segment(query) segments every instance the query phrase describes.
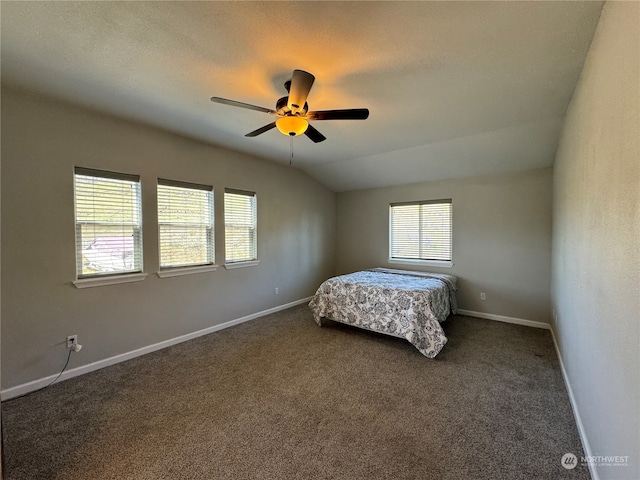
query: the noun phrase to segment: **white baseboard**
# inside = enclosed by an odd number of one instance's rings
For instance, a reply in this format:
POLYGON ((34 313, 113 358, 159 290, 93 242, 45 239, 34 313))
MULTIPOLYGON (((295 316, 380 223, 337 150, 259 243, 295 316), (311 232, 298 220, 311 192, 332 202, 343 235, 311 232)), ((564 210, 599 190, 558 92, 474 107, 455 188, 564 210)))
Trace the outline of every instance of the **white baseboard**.
POLYGON ((457 313, 463 315, 509 323, 523 325, 536 328, 547 329, 551 329, 550 324, 542 322, 512 317, 505 316, 473 311, 461 309, 458 309, 457 313))
MULTIPOLYGON (((177 337, 121 354, 68 370, 62 373, 58 382, 84 374, 109 366, 180 343, 252 320, 276 312, 310 301, 312 297, 308 297, 282 305, 209 327, 201 330, 177 337)), ((46 377, 9 388, 0 391, 0 400, 7 400, 35 391, 46 386, 56 378, 59 374, 55 374, 46 377)))
MULTIPOLYGON (((584 451, 586 457, 590 458, 593 457, 592 451, 579 413, 578 408, 564 364, 563 360, 555 335, 553 328, 551 328, 551 333, 564 381, 569 396, 570 402, 584 451)), ((599 480, 599 476, 593 462, 588 462, 588 467, 592 480, 599 480)), ((574 452, 562 452, 562 454, 567 453, 576 453, 574 452)))

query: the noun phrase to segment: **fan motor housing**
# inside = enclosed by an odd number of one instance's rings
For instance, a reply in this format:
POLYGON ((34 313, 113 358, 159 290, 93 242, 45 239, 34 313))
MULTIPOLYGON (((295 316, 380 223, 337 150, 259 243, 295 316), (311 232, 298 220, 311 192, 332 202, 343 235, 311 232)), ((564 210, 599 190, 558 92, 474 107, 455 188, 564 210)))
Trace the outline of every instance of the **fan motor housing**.
MULTIPOLYGON (((286 114, 288 111, 287 107, 288 105, 288 96, 286 96, 281 98, 276 102, 276 106, 275 110, 282 115, 286 114)), ((308 104, 306 101, 304 107, 297 112, 301 115, 305 115, 308 110, 308 104)))

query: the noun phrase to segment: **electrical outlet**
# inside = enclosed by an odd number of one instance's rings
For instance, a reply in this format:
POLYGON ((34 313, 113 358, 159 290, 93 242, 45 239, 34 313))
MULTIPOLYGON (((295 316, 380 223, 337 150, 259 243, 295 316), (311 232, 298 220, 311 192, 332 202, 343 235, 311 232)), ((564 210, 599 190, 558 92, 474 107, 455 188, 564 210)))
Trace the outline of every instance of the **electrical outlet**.
POLYGON ((78 342, 78 335, 71 335, 66 337, 67 339, 66 343, 67 347, 67 349, 72 349, 78 342))
POLYGON ((481 301, 485 301, 486 300, 486 296, 485 292, 481 292, 480 295, 480 299, 481 301))
POLYGON ((279 293, 279 289, 277 286, 275 289, 275 295, 278 295, 279 293))

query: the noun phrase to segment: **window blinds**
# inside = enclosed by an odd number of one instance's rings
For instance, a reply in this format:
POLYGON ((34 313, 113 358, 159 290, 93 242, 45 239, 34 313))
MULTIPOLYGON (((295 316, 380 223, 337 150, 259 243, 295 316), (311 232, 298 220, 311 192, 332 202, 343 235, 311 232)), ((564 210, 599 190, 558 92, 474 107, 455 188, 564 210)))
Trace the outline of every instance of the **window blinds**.
POLYGON ((77 255, 76 268, 78 278, 101 275, 138 272, 142 272, 141 193, 139 176, 94 170, 76 167, 74 181, 76 232, 76 251, 77 255))
POLYGON ((212 264, 214 260, 214 226, 213 187, 161 179, 158 179, 157 193, 160 260, 160 268, 168 268, 212 264))
POLYGON ((390 205, 391 228, 390 237, 390 257, 400 259, 452 261, 452 204, 450 199, 432 201, 397 203, 390 205))
POLYGON ((255 193, 229 189, 225 189, 224 200, 225 224, 225 262, 230 263, 257 260, 257 218, 256 197, 255 193))

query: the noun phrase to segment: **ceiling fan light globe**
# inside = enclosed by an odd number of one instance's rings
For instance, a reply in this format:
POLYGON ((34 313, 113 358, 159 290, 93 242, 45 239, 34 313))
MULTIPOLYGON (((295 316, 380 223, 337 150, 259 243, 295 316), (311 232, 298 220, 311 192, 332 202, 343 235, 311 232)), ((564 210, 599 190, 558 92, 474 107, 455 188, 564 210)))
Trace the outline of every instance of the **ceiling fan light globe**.
POLYGON ((276 126, 279 131, 283 134, 289 136, 297 136, 303 134, 307 130, 308 126, 308 121, 305 119, 298 116, 287 115, 278 119, 276 122, 276 126))

